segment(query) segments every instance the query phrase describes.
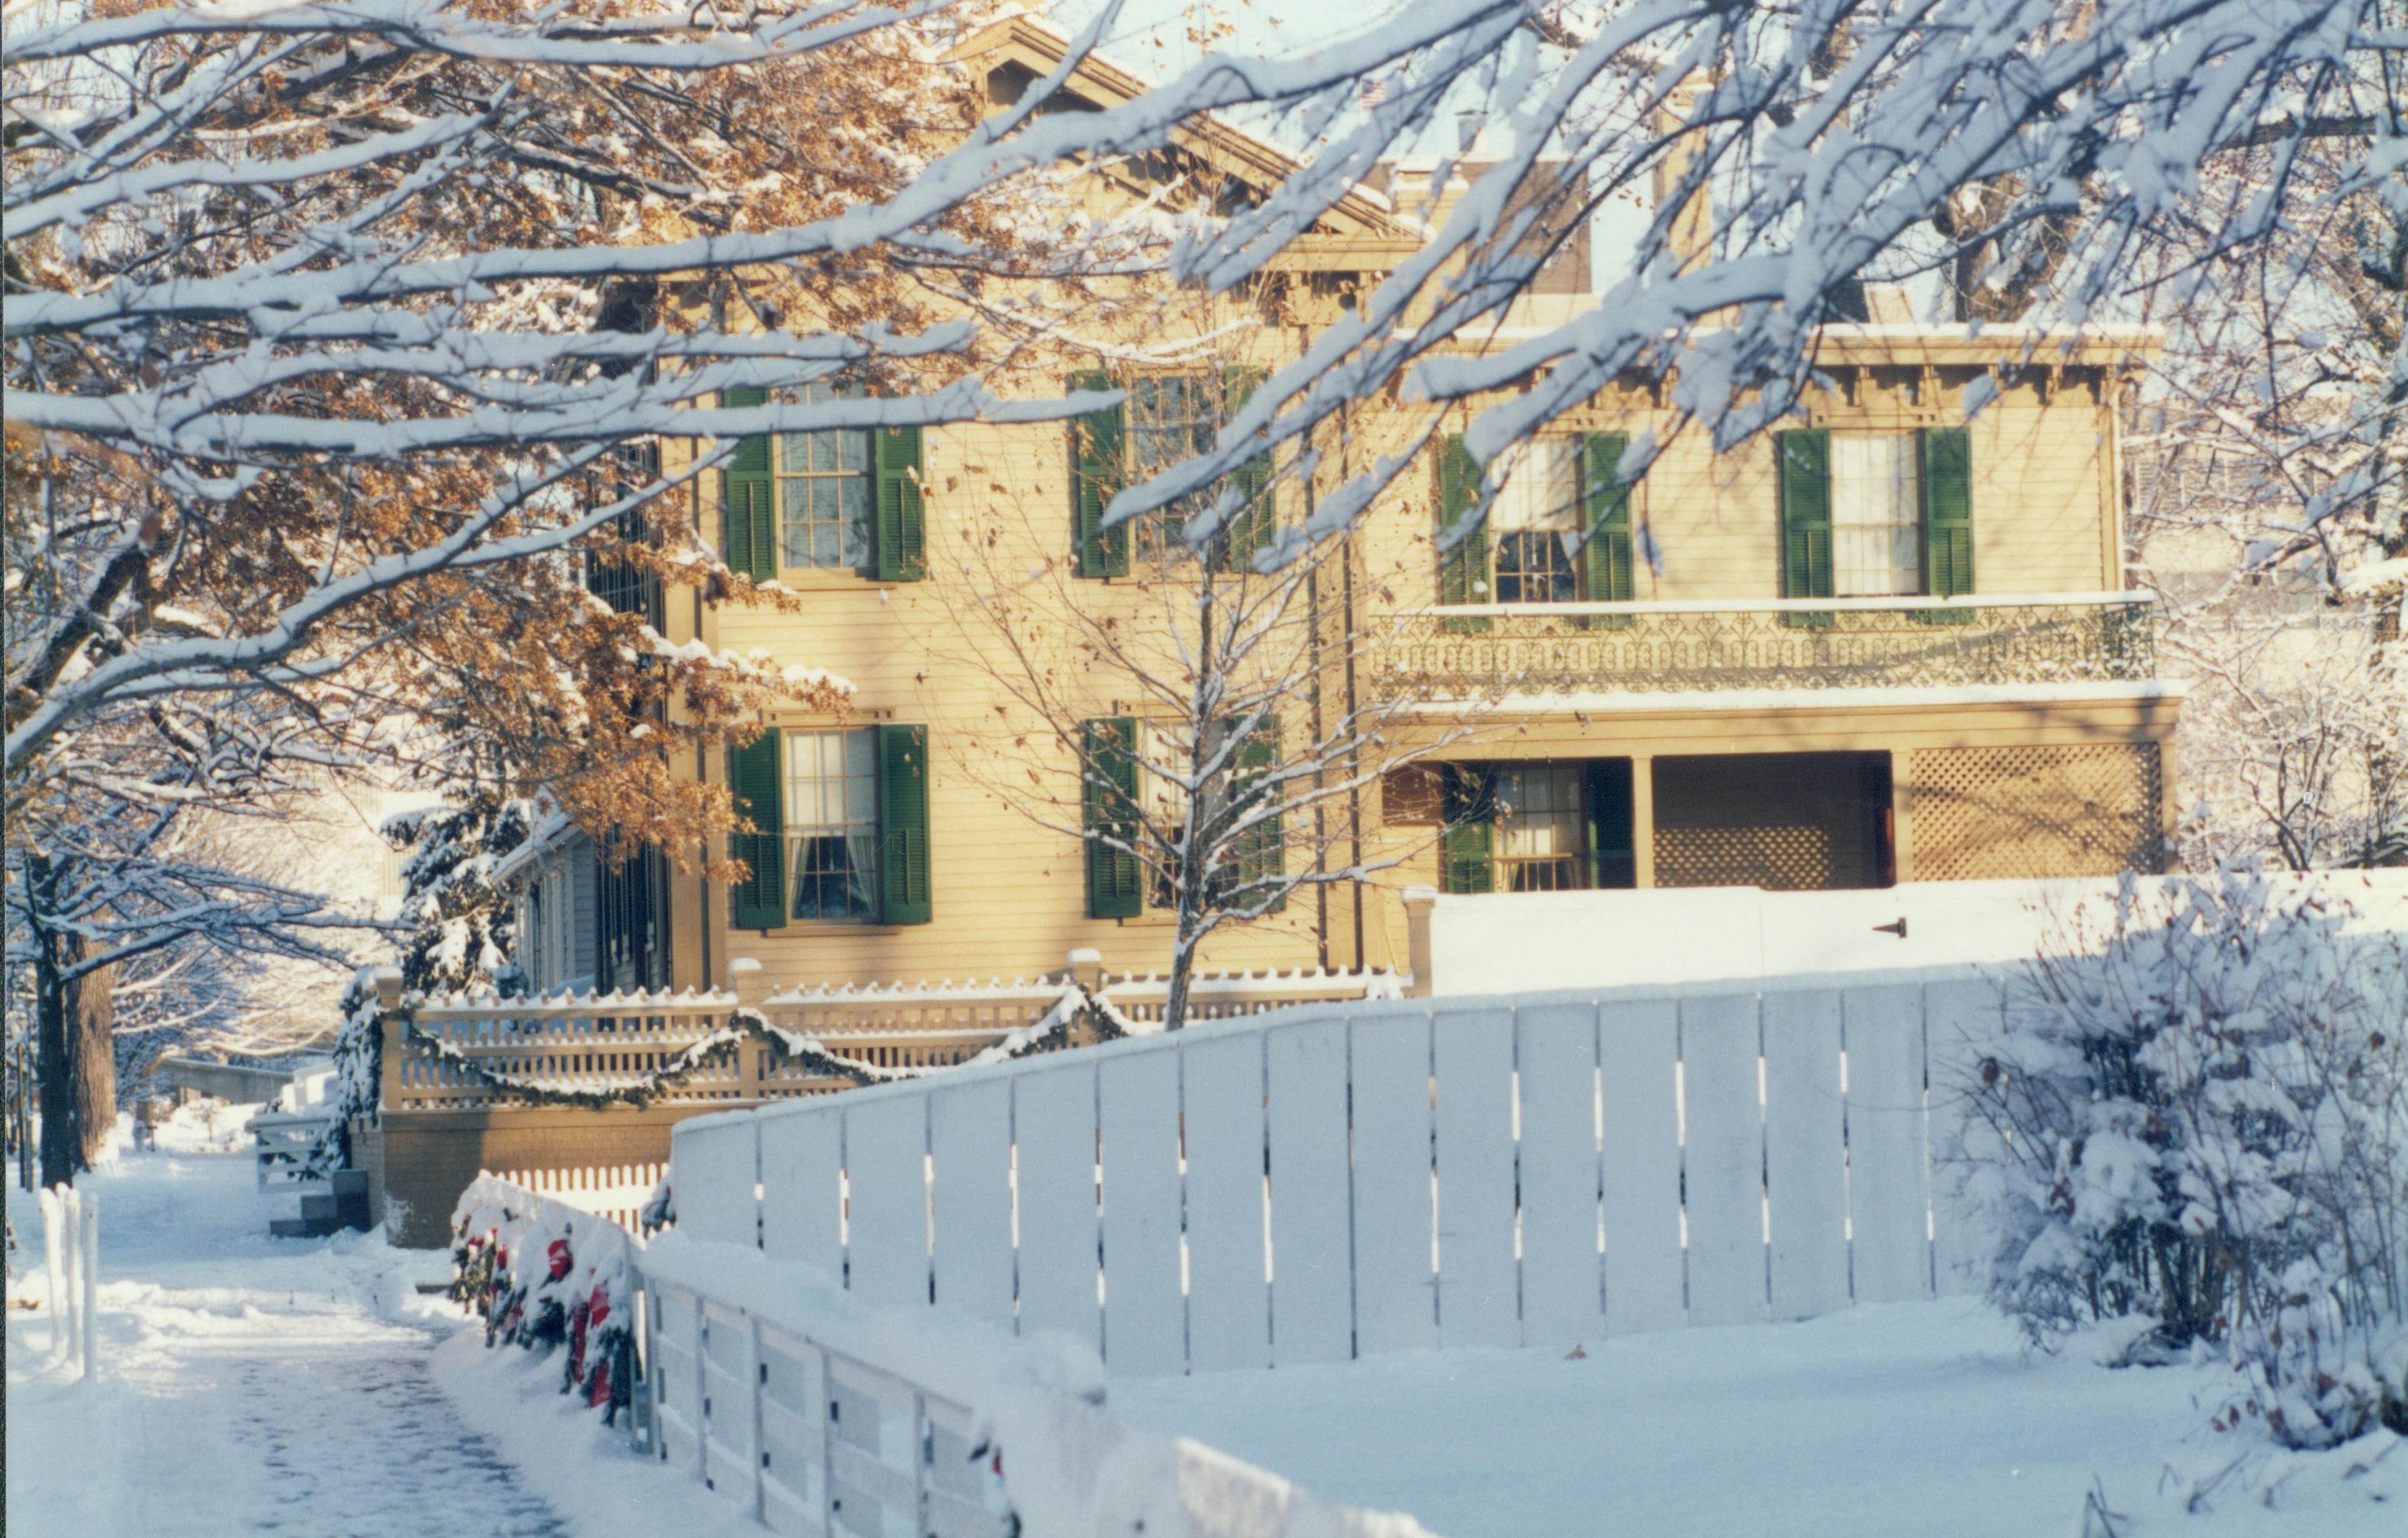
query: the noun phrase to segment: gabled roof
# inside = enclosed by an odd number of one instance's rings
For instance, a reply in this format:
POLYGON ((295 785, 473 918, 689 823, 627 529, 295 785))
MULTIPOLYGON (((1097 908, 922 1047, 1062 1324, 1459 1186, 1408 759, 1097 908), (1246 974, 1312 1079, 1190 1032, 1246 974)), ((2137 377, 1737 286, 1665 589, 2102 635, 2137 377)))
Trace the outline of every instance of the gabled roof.
MULTIPOLYGON (((1421 247, 1419 225, 1398 217, 1386 197, 1357 183, 1320 215, 1321 229, 1302 237, 1268 265, 1275 268, 1388 270, 1421 247)), ((1237 180, 1268 193, 1282 184, 1306 163, 1288 151, 1216 115, 1202 115, 1172 130, 1173 144, 1237 180)), ((949 59, 995 66, 1016 62, 1041 78, 1058 68, 1069 53, 1073 38, 1034 16, 1017 12, 987 25, 951 52, 949 59)), ((1120 106, 1151 91, 1156 82, 1096 52, 1089 52, 1071 72, 1065 88, 1106 109, 1120 106)))

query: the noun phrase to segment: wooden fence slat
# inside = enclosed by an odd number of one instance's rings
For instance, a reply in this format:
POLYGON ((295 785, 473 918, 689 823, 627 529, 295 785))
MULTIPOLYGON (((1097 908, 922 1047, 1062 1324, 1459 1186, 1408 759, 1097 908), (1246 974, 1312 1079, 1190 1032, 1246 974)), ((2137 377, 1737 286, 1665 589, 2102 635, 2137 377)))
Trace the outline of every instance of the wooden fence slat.
POLYGON ((1102 1250, 1105 1280, 1103 1336, 1105 1361, 1116 1375, 1178 1373, 1185 1365, 1185 1308, 1182 1291, 1178 1056, 1166 1045, 1109 1056, 1098 1062, 1096 1086, 1102 1173, 1102 1250))
POLYGON ((933 1269, 936 1301, 975 1315, 1010 1323, 1013 1311, 1013 1257, 1010 1175, 1010 1086, 1002 1080, 990 1080, 936 1088, 929 1097, 932 1159, 933 1269))
POLYGON ((1681 1148, 1679 1139, 1678 1061, 1679 1043, 1676 1007, 1670 1000, 1609 1001, 1600 1006, 1599 1062, 1603 1104, 1603 1184, 1601 1200, 1606 1248, 1606 1317, 1609 1333, 1621 1334, 1678 1328, 1684 1321, 1684 1255, 1681 1243, 1681 1148))
POLYGON ((753 1246, 758 1243, 758 1211, 754 1193, 757 1179, 757 1123, 746 1120, 705 1126, 681 1125, 672 1133, 673 1158, 679 1172, 676 1184, 680 1229, 693 1238, 753 1246))
POLYGON ((921 1095, 863 1100, 845 1107, 844 1149, 849 1197, 846 1249, 849 1289, 873 1304, 925 1303, 928 1300, 927 1198, 925 1180, 926 1100, 921 1095))
POLYGON ((1045 1329, 1061 1329, 1100 1351, 1099 1270, 1096 1175, 1095 1069, 1083 1056, 1074 1060, 1030 1069, 1013 1077, 1019 1217, 1018 1325, 1023 1335, 1045 1329))
POLYGON ((1268 1089, 1266 1118, 1269 1161, 1273 1275, 1270 1291, 1273 1358, 1279 1365, 1349 1359, 1353 1350, 1353 1261, 1349 1193, 1347 1028, 1343 1020, 1326 1019, 1270 1030, 1265 1040, 1268 1089))
POLYGON ((1761 1322, 1767 1315, 1766 1258, 1763 1232, 1763 1131, 1758 1095, 1758 1005, 1753 992, 1684 998, 1680 1005, 1686 1136, 1683 1172, 1688 1227, 1688 1294, 1690 1324, 1706 1325, 1761 1322))
POLYGON ((1564 1345, 1597 1338, 1602 1331, 1602 1271, 1598 1243, 1599 1160, 1596 1114, 1597 1009, 1591 1004, 1532 1006, 1517 1010, 1515 1022, 1520 1108, 1519 1186, 1522 1209, 1522 1344, 1564 1345))
POLYGON ((1841 1074, 1842 994, 1835 988, 1770 992, 1764 997, 1762 1024, 1766 1086, 1765 1127, 1772 1315, 1777 1319, 1804 1319, 1845 1308, 1849 1300, 1846 1171, 1841 1074))
MULTIPOLYGON (((771 1259, 804 1262, 823 1270, 832 1286, 840 1285, 843 1266, 842 1228, 841 1104, 832 1099, 824 1102, 759 1119, 764 1195, 761 1244, 771 1259)), ((674 1184, 682 1229, 683 1185, 674 1184)))
POLYGON ((1848 1072, 1847 1117, 1855 1299, 1859 1302, 1909 1301, 1931 1296, 1926 1173, 1926 1117, 1923 1095, 1925 1043, 1922 990, 1915 984, 1851 989, 1842 1006, 1848 1072))
POLYGON ((1437 1342, 1432 1238, 1431 1124, 1428 1018, 1425 1013, 1403 1013, 1356 1017, 1351 1023, 1357 1342, 1362 1354, 1434 1347, 1437 1342))
POLYGON ((1966 1152, 1999 1154, 1993 1130, 1964 1116, 1961 1098, 1966 1080, 1996 1048, 2004 1026, 1999 985, 1984 978, 1928 984, 1925 990, 1927 1078, 1928 1083, 1929 1197, 1933 1224, 1933 1274, 1937 1292, 1942 1296, 1980 1294, 1986 1285, 1988 1259, 1996 1245, 1989 1225, 1960 1197, 1966 1152))
POLYGON ((1263 1043, 1259 1033, 1250 1031, 1188 1041, 1182 1048, 1186 1216, 1190 1288, 1188 1314, 1191 1364, 1198 1372, 1268 1366, 1269 1358, 1269 1303, 1265 1254, 1265 1134, 1263 1043))
POLYGON ((1514 1022, 1510 1009, 1440 1013, 1433 1019, 1440 1343, 1443 1348, 1513 1346, 1520 1344, 1519 1272, 1515 1253, 1514 1022))

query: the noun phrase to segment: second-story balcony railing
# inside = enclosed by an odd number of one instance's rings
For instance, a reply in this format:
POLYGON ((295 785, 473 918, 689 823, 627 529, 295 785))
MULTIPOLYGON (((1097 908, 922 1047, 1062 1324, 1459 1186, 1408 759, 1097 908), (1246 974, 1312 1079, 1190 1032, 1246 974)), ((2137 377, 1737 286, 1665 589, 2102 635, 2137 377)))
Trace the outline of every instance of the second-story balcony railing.
POLYGON ((2152 600, 2144 594, 2118 592, 1948 598, 1897 597, 1452 606, 1401 611, 1378 630, 1364 686, 1374 700, 1493 701, 1507 697, 1622 694, 1674 695, 1718 691, 1964 687, 2149 681, 2156 671, 2152 600))

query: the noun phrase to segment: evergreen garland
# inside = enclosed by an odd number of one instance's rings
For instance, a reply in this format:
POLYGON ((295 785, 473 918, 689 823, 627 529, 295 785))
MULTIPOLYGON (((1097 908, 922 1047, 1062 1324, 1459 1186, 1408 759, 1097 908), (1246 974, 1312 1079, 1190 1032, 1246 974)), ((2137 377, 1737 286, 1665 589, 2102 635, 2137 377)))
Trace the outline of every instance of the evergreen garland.
POLYGON ((407 1039, 444 1060, 461 1066, 483 1084, 531 1104, 596 1110, 614 1105, 645 1106, 661 1094, 677 1088, 700 1069, 719 1061, 745 1040, 766 1041, 780 1060, 797 1063, 820 1076, 842 1079, 854 1087, 917 1075, 913 1071, 882 1070, 837 1056, 815 1040, 776 1027, 756 1010, 743 1007, 732 1012, 724 1027, 684 1049, 670 1063, 636 1084, 599 1090, 565 1089, 494 1069, 444 1039, 418 1028, 411 1009, 401 1010, 407 1039))

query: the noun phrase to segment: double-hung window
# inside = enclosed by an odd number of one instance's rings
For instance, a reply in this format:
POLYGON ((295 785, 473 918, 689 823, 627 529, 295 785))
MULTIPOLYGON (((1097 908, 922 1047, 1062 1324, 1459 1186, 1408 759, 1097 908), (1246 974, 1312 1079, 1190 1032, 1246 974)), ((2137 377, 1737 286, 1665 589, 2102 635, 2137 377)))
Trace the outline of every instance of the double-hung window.
POLYGON ((1081 577, 1106 578, 1128 574, 1132 548, 1139 558, 1156 563, 1182 557, 1184 525, 1217 504, 1226 484, 1237 490, 1238 501, 1212 541, 1207 557, 1214 568, 1233 572, 1250 569, 1255 552, 1273 542, 1277 515, 1271 493, 1271 457, 1268 452, 1247 459, 1226 478, 1175 499, 1164 507, 1107 529, 1102 520, 1112 498, 1124 486, 1154 477, 1214 448, 1224 423, 1261 381, 1258 370, 1233 367, 1217 377, 1204 373, 1157 374, 1119 381, 1104 373, 1084 373, 1070 381, 1075 389, 1090 392, 1123 391, 1122 402, 1075 419, 1070 425, 1076 570, 1081 577))
POLYGON ((1579 764, 1541 764, 1500 768, 1496 782, 1496 859, 1502 891, 1535 892, 1586 888, 1589 884, 1589 845, 1584 767, 1579 764))
POLYGON ((1525 442, 1514 451, 1490 515, 1494 535, 1494 599, 1500 603, 1571 602, 1580 598, 1578 554, 1584 531, 1581 501, 1581 443, 1577 438, 1549 437, 1525 442))
MULTIPOLYGON (((920 581, 925 575, 923 444, 920 428, 824 428, 739 438, 722 470, 724 553, 728 567, 757 581, 774 580, 783 570, 851 572, 886 582, 920 581)), ((802 387, 791 398, 807 406, 857 395, 859 391, 821 381, 802 387)), ((721 394, 724 408, 762 406, 767 395, 758 388, 731 388, 721 394)))
POLYGON ((790 884, 789 914, 796 919, 870 921, 879 913, 878 870, 879 840, 875 746, 871 730, 784 732, 784 827, 790 884))
POLYGON ((1844 432, 1830 438, 1830 487, 1834 597, 1878 597, 1919 594, 1923 587, 1921 547, 1923 506, 1917 435, 1910 432, 1844 432))
POLYGON ((851 730, 768 729, 750 743, 730 749, 728 769, 734 809, 747 826, 731 839, 731 854, 747 867, 747 875, 731 891, 731 920, 736 927, 767 929, 794 921, 873 922, 891 926, 932 921, 927 732, 922 726, 884 725, 851 730))
MULTIPOLYGON (((1147 766, 1173 766, 1186 761, 1188 740, 1182 732, 1123 716, 1083 722, 1081 751, 1090 917, 1135 918, 1148 906, 1164 910, 1175 905, 1171 869, 1185 838, 1190 800, 1186 788, 1147 766)), ((1232 745, 1229 772, 1213 777, 1224 820, 1214 864, 1207 877, 1208 898, 1256 914, 1283 911, 1283 840, 1276 783, 1268 779, 1278 765, 1279 725, 1262 721, 1246 739, 1232 745)))
MULTIPOLYGON (((1219 393, 1212 381, 1201 374, 1139 377, 1129 386, 1126 433, 1128 467, 1133 481, 1143 481, 1211 449, 1220 426, 1219 393)), ((1184 523, 1211 501, 1210 490, 1187 495, 1130 523, 1138 557, 1155 560, 1179 552, 1184 523)))
MULTIPOLYGON (((1629 439, 1619 432, 1544 436, 1516 446, 1499 465, 1498 489, 1482 525, 1471 524, 1483 487, 1483 469, 1455 435, 1440 443, 1437 472, 1438 592, 1441 605, 1629 601, 1633 594, 1631 489, 1619 481, 1619 467, 1629 439)), ((1485 620, 1466 620, 1461 624, 1484 627, 1485 620)))
POLYGON ((1633 766, 1626 757, 1569 762, 1447 763, 1437 765, 1440 888, 1449 893, 1531 892, 1629 887, 1635 884, 1633 766))
MULTIPOLYGON (((860 429, 827 429, 777 435, 775 471, 782 564, 788 568, 852 570, 869 574, 872 542, 871 432, 860 429)), ((838 390, 820 381, 797 391, 797 400, 807 404, 838 399, 838 390)))
MULTIPOLYGON (((1783 596, 1791 598, 1902 596, 1963 597, 1975 592, 1971 438, 1964 427, 1929 427, 1909 432, 1805 428, 1781 432, 1776 438, 1783 555, 1783 596)), ((1785 616, 1792 624, 1833 624, 1829 614, 1804 610, 1785 616)), ((1961 618, 1971 611, 1916 611, 1930 619, 1961 618)))

